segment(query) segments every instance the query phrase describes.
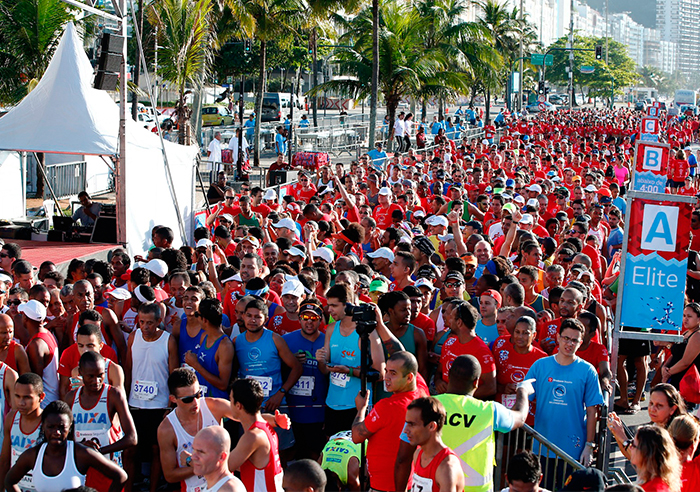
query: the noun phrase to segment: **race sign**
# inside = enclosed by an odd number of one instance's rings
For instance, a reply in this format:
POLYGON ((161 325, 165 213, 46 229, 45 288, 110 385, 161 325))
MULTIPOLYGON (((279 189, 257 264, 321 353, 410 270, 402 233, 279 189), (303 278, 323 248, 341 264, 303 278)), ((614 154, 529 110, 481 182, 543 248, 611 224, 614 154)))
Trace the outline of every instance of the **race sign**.
POLYGON ((661 196, 643 193, 644 197, 631 199, 628 225, 626 254, 624 258, 624 266, 622 306, 619 324, 620 328, 637 328, 654 333, 679 334, 682 327, 691 217, 694 198, 661 196), (645 198, 648 196, 658 196, 658 198, 645 198))
POLYGON ((633 179, 632 190, 656 193, 664 193, 667 179, 666 173, 668 165, 670 153, 669 145, 655 142, 638 141, 635 148, 635 167, 633 175, 633 179))
POLYGON ((657 118, 650 117, 642 118, 641 129, 641 134, 658 134, 660 126, 657 118))
POLYGON ((647 115, 650 117, 655 117, 659 116, 659 108, 653 106, 649 106, 647 109, 647 115))

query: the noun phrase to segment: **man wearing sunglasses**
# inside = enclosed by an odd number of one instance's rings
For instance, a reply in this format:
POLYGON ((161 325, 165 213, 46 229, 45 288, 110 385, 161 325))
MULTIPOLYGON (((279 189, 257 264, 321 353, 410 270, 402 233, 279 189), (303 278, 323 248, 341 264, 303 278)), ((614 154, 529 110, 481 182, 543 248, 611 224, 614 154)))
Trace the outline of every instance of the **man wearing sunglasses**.
POLYGON ((5 243, 0 250, 0 269, 8 272, 12 271, 12 264, 17 260, 21 259, 22 253, 22 249, 18 244, 14 243, 5 243))
POLYGON ((325 335, 320 330, 325 321, 321 304, 315 299, 309 299, 302 302, 299 311, 300 329, 287 334, 283 337, 289 348, 302 365, 303 373, 295 385, 291 388, 287 397, 290 418, 294 426, 297 451, 296 459, 306 458, 317 460, 325 444, 325 436, 323 429, 325 418, 325 411, 323 403, 326 399, 328 388, 328 380, 319 369, 316 357, 316 351, 324 347, 325 335))
POLYGON ((221 216, 225 214, 229 214, 233 217, 237 215, 240 211, 240 209, 236 203, 236 196, 233 189, 227 186, 224 189, 224 194, 223 201, 219 202, 213 209, 211 214, 207 217, 205 222, 207 227, 211 227, 217 220, 221 216))

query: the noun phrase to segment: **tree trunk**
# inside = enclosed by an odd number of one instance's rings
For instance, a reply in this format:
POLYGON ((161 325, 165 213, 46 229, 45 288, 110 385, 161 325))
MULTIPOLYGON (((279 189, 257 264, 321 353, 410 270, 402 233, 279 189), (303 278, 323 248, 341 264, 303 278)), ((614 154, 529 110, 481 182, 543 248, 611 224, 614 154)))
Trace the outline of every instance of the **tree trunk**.
MULTIPOLYGON (((311 32, 313 45, 312 50, 312 68, 313 86, 315 89, 318 85, 317 62, 317 31, 315 27, 311 32)), ((314 128, 318 127, 318 112, 317 97, 315 93, 312 97, 312 106, 314 128)))
POLYGON ((255 102, 255 116, 254 139, 254 167, 260 167, 260 131, 262 111, 262 106, 264 91, 266 80, 266 41, 262 40, 260 42, 260 59, 258 84, 255 102))
MULTIPOLYGON (((372 26, 372 68, 371 87, 369 132, 368 145, 370 149, 374 148, 375 143, 377 116, 379 75, 379 38, 378 34, 379 30, 379 0, 372 0, 372 15, 373 19, 372 26)), ((393 118, 390 122, 390 130, 389 135, 391 135, 391 129, 393 125, 393 118)), ((387 147, 389 148, 389 141, 387 147)))
POLYGON ((486 97, 485 106, 485 113, 484 124, 485 126, 490 124, 490 108, 491 104, 490 97, 491 93, 490 92, 490 87, 487 87, 485 97, 486 97))
POLYGON ((438 120, 441 121, 444 119, 444 101, 441 95, 438 100, 438 120))
POLYGON ((185 127, 186 129, 185 112, 184 110, 185 104, 184 87, 181 87, 179 91, 179 96, 176 111, 177 120, 178 124, 178 143, 182 145, 186 145, 185 127))
POLYGON ((427 99, 425 98, 422 99, 421 108, 421 121, 425 120, 427 117, 427 99))

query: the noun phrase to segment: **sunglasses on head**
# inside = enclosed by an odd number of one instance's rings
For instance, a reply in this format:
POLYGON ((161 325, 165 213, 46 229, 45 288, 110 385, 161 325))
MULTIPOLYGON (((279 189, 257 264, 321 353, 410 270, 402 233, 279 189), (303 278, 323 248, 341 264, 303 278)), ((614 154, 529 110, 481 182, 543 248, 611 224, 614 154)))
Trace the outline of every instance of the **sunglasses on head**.
POLYGON ((186 404, 192 403, 195 399, 199 399, 203 396, 203 392, 200 388, 200 391, 199 391, 193 395, 177 398, 181 401, 186 404))

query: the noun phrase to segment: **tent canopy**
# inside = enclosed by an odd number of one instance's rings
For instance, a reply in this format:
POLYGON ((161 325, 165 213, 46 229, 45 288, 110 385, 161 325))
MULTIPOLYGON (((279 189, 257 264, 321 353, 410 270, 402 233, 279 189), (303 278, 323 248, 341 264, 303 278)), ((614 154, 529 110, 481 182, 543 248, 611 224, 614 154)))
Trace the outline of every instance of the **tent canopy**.
POLYGON ((116 155, 118 151, 119 111, 107 92, 92 88, 93 69, 85 53, 75 26, 72 22, 67 25, 65 32, 45 73, 35 88, 14 108, 0 119, 0 149, 9 150, 75 154, 116 155))
MULTIPOLYGON (((46 72, 34 90, 0 120, 0 150, 91 155, 118 156, 119 107, 107 93, 92 87, 93 70, 83 48, 82 43, 73 24, 69 23, 46 72)), ((125 203, 117 203, 117 207, 125 207, 127 248, 131 254, 141 254, 150 247, 151 227, 160 224, 167 225, 175 231, 175 248, 181 244, 179 238, 192 238, 196 158, 199 148, 182 146, 164 141, 164 149, 158 136, 127 117, 124 175, 119 178, 125 190, 125 203), (167 175, 164 150, 172 178, 172 187, 167 175), (180 227, 176 206, 180 211, 184 224, 180 227)), ((0 180, 8 179, 17 180, 16 175, 8 175, 13 166, 3 166, 0 170, 0 180)))

